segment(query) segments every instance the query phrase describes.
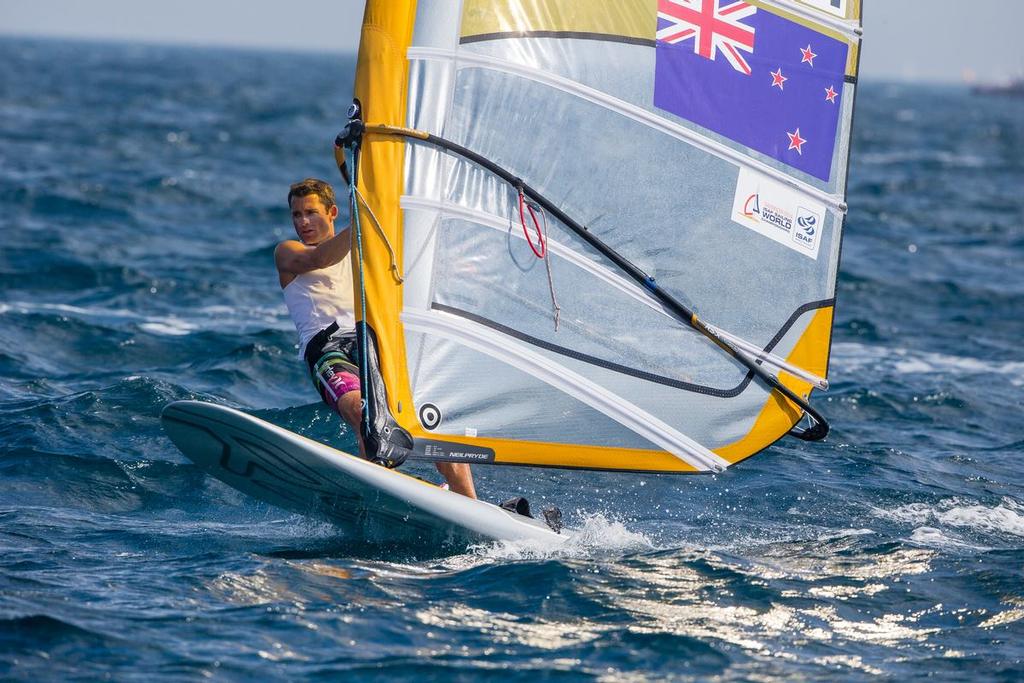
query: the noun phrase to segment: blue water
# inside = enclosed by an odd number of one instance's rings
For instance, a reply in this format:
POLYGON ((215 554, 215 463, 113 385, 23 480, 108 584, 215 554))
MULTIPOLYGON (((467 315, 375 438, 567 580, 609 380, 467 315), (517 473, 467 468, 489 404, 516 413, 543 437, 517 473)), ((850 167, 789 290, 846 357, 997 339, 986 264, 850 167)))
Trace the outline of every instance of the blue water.
POLYGON ((381 547, 347 541, 330 526, 252 501, 198 472, 160 432, 158 413, 171 400, 195 397, 223 402, 349 450, 355 441, 313 397, 294 355, 294 336, 271 266, 274 243, 291 233, 283 199, 289 182, 308 175, 335 177, 330 147, 351 93, 352 58, 344 57, 13 40, 0 41, 0 639, 0 678, 14 680, 291 680, 360 678, 370 680, 858 680, 878 673, 890 679, 1011 680, 1024 676, 1024 351, 1024 100, 975 99, 964 89, 863 83, 859 96, 829 393, 815 395, 834 428, 824 444, 786 440, 724 475, 703 478, 477 467, 478 489, 492 501, 515 493, 560 504, 575 535, 564 551, 506 544, 445 552, 433 547, 381 547))

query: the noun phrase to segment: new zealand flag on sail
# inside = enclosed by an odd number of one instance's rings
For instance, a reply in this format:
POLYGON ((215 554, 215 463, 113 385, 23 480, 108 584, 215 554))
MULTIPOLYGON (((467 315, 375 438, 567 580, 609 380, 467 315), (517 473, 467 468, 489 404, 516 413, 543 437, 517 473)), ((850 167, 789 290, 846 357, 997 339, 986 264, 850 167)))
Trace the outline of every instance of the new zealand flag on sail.
POLYGON ((818 178, 829 181, 836 138, 848 48, 847 44, 807 27, 741 1, 723 0, 658 0, 654 105, 818 178))

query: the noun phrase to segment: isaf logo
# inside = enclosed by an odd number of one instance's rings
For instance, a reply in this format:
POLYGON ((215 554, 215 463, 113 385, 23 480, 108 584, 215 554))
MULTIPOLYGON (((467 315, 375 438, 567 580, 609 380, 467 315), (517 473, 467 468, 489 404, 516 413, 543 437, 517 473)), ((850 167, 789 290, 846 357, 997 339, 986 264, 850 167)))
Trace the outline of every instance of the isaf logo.
POLYGON ((797 211, 796 222, 797 229, 793 231, 792 236, 794 242, 810 250, 813 250, 819 233, 821 220, 820 216, 816 213, 800 206, 797 211))
POLYGON ((807 236, 811 236, 815 234, 816 231, 817 217, 812 215, 810 216, 803 216, 798 218, 798 224, 807 236))

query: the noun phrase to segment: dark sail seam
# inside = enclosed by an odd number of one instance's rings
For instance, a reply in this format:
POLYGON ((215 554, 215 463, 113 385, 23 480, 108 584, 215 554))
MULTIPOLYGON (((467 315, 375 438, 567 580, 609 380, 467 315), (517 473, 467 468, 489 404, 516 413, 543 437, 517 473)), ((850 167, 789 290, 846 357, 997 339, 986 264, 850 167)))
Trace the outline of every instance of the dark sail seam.
POLYGON ((655 47, 655 39, 593 32, 542 30, 533 31, 499 32, 488 33, 462 37, 459 42, 465 44, 506 39, 539 38, 574 39, 621 43, 655 47))
MULTIPOLYGON (((647 381, 695 393, 723 398, 735 397, 744 391, 754 376, 749 370, 738 385, 730 389, 721 389, 666 377, 620 364, 567 348, 530 335, 479 315, 451 306, 437 302, 432 302, 431 309, 450 314, 476 323, 534 346, 592 365, 647 381)), ((805 304, 797 308, 764 349, 768 353, 779 343, 786 333, 803 313, 834 304, 834 299, 826 299, 805 304)))

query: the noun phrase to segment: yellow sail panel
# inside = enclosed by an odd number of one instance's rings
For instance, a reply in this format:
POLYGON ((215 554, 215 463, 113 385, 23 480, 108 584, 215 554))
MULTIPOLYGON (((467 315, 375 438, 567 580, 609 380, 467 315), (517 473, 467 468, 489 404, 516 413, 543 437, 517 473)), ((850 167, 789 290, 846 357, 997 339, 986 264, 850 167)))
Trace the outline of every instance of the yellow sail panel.
POLYGON ((594 34, 653 41, 656 27, 657 4, 648 0, 626 0, 614 3, 584 2, 577 0, 467 0, 463 7, 461 34, 463 40, 487 36, 548 33, 569 34, 594 34))
MULTIPOLYGON (((381 376, 387 389, 387 400, 392 413, 398 413, 398 406, 411 404, 402 330, 399 315, 402 305, 402 288, 391 268, 390 244, 394 250, 400 270, 403 256, 401 197, 404 185, 405 143, 399 138, 368 135, 361 149, 358 185, 384 233, 382 237, 367 220, 363 225, 363 268, 365 283, 359 283, 359 269, 353 268, 356 293, 364 285, 368 305, 366 321, 375 336, 381 376)), ((408 63, 406 55, 412 36, 416 13, 417 0, 369 0, 366 5, 357 62, 355 96, 362 103, 364 120, 381 124, 401 126, 405 123, 408 95, 408 63)), ((361 312, 357 305, 356 316, 361 321, 361 312)))
POLYGON ((817 310, 803 335, 787 359, 792 365, 806 370, 815 375, 826 377, 827 373, 833 321, 834 307, 828 306, 817 310))
MULTIPOLYGON (((789 401, 774 392, 768 398, 752 429, 742 439, 714 451, 730 463, 736 463, 766 448, 790 431, 802 419, 802 412, 789 401)), ((826 376, 829 355, 834 307, 830 306, 818 310, 801 338, 786 360, 796 366, 822 377, 826 376)), ((811 384, 782 372, 780 378, 781 382, 800 396, 809 396, 811 384)))
MULTIPOLYGON (((847 70, 847 75, 857 77, 858 73, 861 45, 859 40, 851 42, 851 51, 850 64, 847 70)), ((855 21, 858 28, 862 23, 862 0, 849 0, 848 7, 848 18, 855 21)))
MULTIPOLYGON (((630 449, 545 442, 487 438, 473 438, 461 436, 445 436, 446 441, 494 451, 490 464, 519 465, 531 465, 547 467, 655 472, 694 473, 698 470, 681 459, 665 451, 646 449, 630 449)), ((410 430, 414 438, 426 440, 436 438, 435 434, 417 425, 410 430)))

